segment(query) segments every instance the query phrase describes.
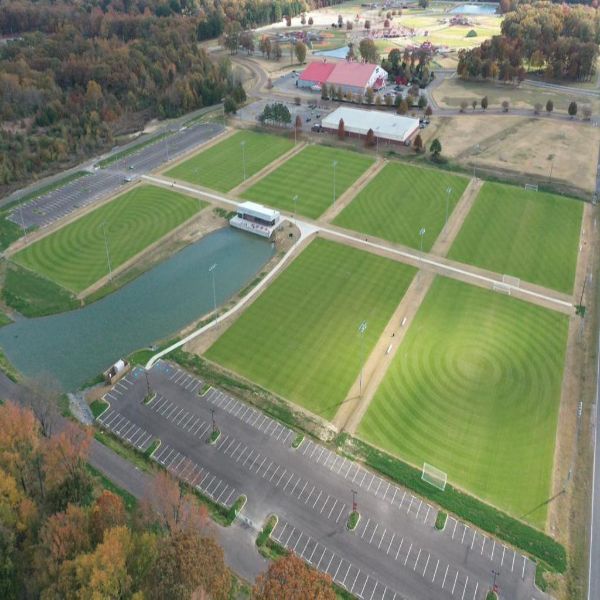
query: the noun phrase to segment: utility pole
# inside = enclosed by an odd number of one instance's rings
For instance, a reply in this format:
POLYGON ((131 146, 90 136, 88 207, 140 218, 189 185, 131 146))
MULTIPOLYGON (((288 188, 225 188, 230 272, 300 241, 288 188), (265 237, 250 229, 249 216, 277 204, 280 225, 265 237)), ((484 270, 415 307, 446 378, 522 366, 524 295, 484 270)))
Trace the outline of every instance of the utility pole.
POLYGON ((496 582, 497 577, 500 575, 500 572, 495 570, 492 570, 493 580, 493 584, 492 591, 496 593, 498 590, 498 586, 496 582))
POLYGON ((112 270, 110 256, 108 240, 106 229, 106 221, 102 221, 102 226, 104 235, 105 247, 106 254, 109 273, 109 280, 112 284, 112 270))

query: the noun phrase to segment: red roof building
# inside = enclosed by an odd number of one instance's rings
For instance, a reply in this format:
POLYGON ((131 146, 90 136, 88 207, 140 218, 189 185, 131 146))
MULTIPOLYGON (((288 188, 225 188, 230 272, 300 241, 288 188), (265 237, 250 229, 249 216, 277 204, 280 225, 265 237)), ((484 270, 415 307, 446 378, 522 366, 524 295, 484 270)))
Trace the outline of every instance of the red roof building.
POLYGON ((379 66, 374 64, 344 61, 336 63, 313 62, 306 68, 300 76, 298 82, 298 87, 311 87, 315 85, 321 86, 325 83, 342 89, 344 93, 364 94, 368 87, 377 90, 384 86, 387 78, 387 72, 379 66))

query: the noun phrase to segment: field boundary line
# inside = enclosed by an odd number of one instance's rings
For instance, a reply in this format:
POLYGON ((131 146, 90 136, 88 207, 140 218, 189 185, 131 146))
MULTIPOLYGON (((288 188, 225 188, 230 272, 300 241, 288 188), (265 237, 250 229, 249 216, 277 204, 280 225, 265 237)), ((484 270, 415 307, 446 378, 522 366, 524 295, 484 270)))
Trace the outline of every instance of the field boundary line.
POLYGON ((283 164, 300 152, 309 145, 305 142, 300 142, 294 146, 287 152, 285 153, 256 173, 227 192, 236 197, 238 197, 249 188, 262 179, 277 169, 283 164))
POLYGON ((329 206, 327 210, 318 218, 323 221, 329 222, 336 218, 341 211, 349 205, 356 197, 381 171, 390 162, 378 156, 373 165, 366 170, 353 185, 352 185, 341 195, 337 198, 333 206, 329 206))

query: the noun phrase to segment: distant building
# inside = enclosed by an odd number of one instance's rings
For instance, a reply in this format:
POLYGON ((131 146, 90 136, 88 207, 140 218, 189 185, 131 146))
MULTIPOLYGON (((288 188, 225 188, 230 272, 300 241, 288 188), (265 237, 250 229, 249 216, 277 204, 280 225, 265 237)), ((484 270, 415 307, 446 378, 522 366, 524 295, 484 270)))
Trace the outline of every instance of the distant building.
POLYGON ((367 110, 345 107, 340 107, 322 119, 322 127, 327 130, 337 132, 340 120, 343 119, 346 134, 351 136, 366 137, 368 130, 372 129, 376 140, 388 143, 409 144, 412 137, 419 129, 419 119, 402 116, 389 112, 374 110, 367 110))
POLYGON ((259 235, 263 237, 270 238, 274 231, 279 225, 281 221, 280 213, 274 210, 257 203, 248 201, 238 205, 237 213, 230 221, 231 226, 259 235))
POLYGON ((298 79, 298 87, 311 88, 316 87, 322 87, 324 83, 341 89, 343 93, 364 94, 369 87, 376 91, 384 86, 388 75, 384 69, 374 64, 343 61, 338 63, 314 62, 308 65, 298 79))

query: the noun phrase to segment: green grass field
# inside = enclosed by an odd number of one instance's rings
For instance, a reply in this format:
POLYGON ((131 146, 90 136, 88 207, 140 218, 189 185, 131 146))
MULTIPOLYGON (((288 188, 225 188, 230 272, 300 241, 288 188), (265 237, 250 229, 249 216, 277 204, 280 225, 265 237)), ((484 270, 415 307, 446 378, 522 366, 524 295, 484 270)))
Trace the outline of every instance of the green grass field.
POLYGON ((489 502, 539 527, 544 526, 550 489, 558 408, 559 404, 568 324, 568 317, 504 295, 438 276, 435 281, 401 345, 359 428, 359 435, 366 440, 420 467, 425 461, 447 472, 449 482, 462 487, 489 502))
POLYGON ((135 188, 42 239, 14 255, 14 261, 74 292, 80 292, 108 273, 107 258, 103 223, 105 227, 112 269, 116 268, 198 212, 206 204, 196 199, 158 187, 142 185, 135 188))
POLYGON ((197 154, 166 172, 166 176, 175 178, 223 192, 229 191, 243 182, 244 178, 244 162, 247 179, 265 167, 280 156, 292 149, 293 141, 287 138, 248 131, 240 131, 235 134, 207 149, 197 154), (241 142, 245 142, 242 153, 241 142))
POLYGON ((352 248, 323 240, 317 239, 281 274, 207 352, 207 357, 325 418, 331 419, 359 373, 363 357, 367 356, 406 290, 415 272, 411 267, 352 248), (368 321, 363 343, 357 329, 363 320, 368 321))
POLYGON ((423 227, 426 231, 423 237, 423 250, 429 251, 434 243, 445 223, 446 205, 447 199, 449 216, 468 184, 467 178, 442 171, 429 169, 392 162, 387 165, 378 174, 334 220, 335 224, 415 248, 420 248, 419 230, 423 227), (452 190, 448 196, 448 187, 452 190))
POLYGON ((573 289, 583 208, 583 202, 548 193, 528 191, 518 187, 488 182, 482 188, 449 253, 450 258, 551 288, 571 294, 573 289))
POLYGON ((289 212, 294 212, 293 196, 298 195, 297 206, 298 213, 311 218, 318 218, 334 201, 333 161, 338 161, 335 170, 335 195, 336 199, 350 187, 374 162, 372 158, 355 152, 317 145, 310 145, 244 192, 244 198, 261 202, 289 212))

